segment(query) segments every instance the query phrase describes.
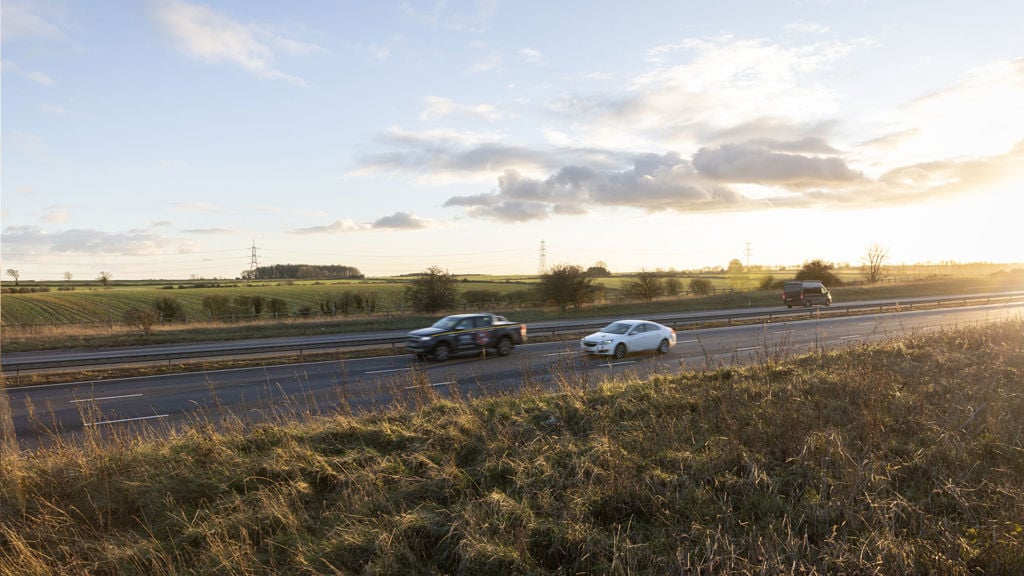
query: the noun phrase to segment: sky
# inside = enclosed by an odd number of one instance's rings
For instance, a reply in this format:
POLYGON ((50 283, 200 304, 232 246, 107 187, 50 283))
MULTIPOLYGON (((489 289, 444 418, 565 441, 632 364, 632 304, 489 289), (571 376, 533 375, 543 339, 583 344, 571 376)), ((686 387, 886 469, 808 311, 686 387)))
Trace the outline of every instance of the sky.
POLYGON ((542 266, 603 264, 613 272, 724 267, 733 259, 760 266, 798 265, 813 259, 858 265, 873 244, 888 249, 888 262, 1024 262, 1024 5, 1017 0, 982 1, 816 0, 743 1, 319 0, 292 2, 239 0, 2 0, 0 266, 27 280, 93 279, 105 271, 115 279, 235 278, 251 267, 290 263, 352 265, 368 276, 408 275, 435 265, 454 274, 536 274, 542 266))

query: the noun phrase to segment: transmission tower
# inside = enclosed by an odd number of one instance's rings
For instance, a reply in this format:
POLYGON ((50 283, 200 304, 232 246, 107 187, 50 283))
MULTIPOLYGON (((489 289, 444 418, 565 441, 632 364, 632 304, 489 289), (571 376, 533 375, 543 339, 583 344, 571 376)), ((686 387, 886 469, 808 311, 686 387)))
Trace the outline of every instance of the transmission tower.
POLYGON ((750 258, 752 253, 751 242, 747 241, 745 247, 746 263, 746 267, 749 271, 750 265, 750 258))
POLYGON ((546 255, 546 242, 542 239, 540 243, 539 256, 539 274, 543 275, 547 272, 546 255))
POLYGON ((249 274, 250 279, 255 279, 255 271, 258 266, 257 255, 256 250, 255 240, 253 240, 251 250, 251 256, 249 274))

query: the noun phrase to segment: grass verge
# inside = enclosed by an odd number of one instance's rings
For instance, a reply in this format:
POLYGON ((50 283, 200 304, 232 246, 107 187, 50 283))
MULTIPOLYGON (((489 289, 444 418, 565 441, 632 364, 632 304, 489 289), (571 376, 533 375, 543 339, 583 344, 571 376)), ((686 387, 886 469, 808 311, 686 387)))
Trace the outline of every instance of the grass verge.
POLYGON ((572 573, 805 574, 1021 574, 1024 565, 1024 320, 944 331, 886 343, 737 368, 610 382, 592 388, 567 376, 558 390, 471 401, 419 397, 417 405, 364 416, 343 414, 268 425, 219 428, 201 423, 161 441, 114 435, 20 454, 5 426, 0 469, 0 574, 307 574, 572 573))

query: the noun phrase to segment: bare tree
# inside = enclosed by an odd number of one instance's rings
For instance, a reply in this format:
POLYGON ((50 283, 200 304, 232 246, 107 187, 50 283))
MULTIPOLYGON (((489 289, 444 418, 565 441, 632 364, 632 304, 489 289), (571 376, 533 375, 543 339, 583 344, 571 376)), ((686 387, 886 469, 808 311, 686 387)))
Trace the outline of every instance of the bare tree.
POLYGON ((447 273, 436 265, 428 268, 422 273, 416 276, 405 288, 405 295, 415 310, 431 313, 453 308, 456 304, 458 292, 454 275, 447 273))
POLYGON ((66 281, 70 282, 73 278, 73 276, 72 272, 68 271, 66 271, 63 276, 65 281, 66 281))
POLYGON ((630 297, 649 302, 663 294, 664 287, 659 278, 656 272, 650 272, 645 269, 641 269, 636 275, 635 279, 628 280, 623 284, 622 289, 623 293, 630 297))
POLYGON ((7 275, 11 276, 14 280, 17 287, 19 281, 20 273, 17 269, 9 268, 6 271, 7 275))
POLYGON ((581 266, 561 264, 550 269, 546 274, 541 275, 540 282, 537 289, 543 299, 554 301, 563 312, 570 304, 577 310, 581 309, 584 304, 592 299, 597 292, 597 287, 581 266))
POLYGON ((872 244, 867 250, 862 267, 863 272, 867 278, 868 283, 877 283, 882 279, 884 265, 888 258, 889 249, 879 244, 872 244))
POLYGON ((112 273, 105 271, 101 271, 97 279, 104 287, 108 287, 112 279, 112 273))

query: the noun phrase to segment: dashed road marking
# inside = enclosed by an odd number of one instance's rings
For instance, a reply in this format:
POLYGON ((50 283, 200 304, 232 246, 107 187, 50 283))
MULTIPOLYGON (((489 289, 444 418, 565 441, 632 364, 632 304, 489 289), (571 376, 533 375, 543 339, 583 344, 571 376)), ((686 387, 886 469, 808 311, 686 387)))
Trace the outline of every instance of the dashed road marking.
POLYGON ((90 402, 95 401, 116 399, 138 397, 144 396, 141 392, 136 394, 132 394, 113 396, 95 398, 79 399, 69 401, 72 403, 90 402))

